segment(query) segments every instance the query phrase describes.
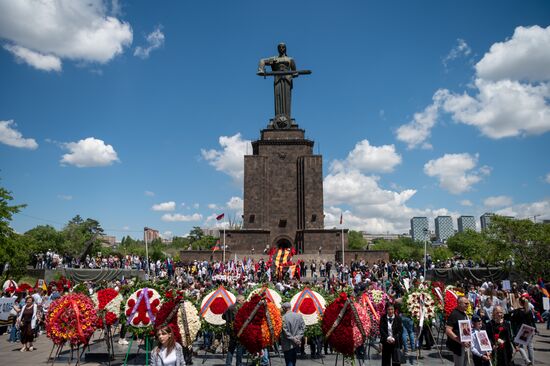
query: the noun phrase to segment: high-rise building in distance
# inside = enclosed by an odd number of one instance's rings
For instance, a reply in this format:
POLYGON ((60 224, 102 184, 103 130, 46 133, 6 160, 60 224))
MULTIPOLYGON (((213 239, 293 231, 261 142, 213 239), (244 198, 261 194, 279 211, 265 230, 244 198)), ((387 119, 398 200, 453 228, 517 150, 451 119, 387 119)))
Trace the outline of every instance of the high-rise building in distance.
POLYGON ((446 240, 454 234, 454 230, 453 221, 451 216, 439 216, 435 218, 435 228, 436 238, 437 242, 442 243, 446 242, 446 240))
POLYGON ((463 232, 469 229, 475 231, 476 229, 476 221, 474 216, 463 216, 465 215, 458 217, 458 232, 463 232))
POLYGON ((484 230, 488 228, 490 224, 492 216, 494 216, 494 213, 484 213, 480 218, 481 230, 484 230))
POLYGON ((413 241, 428 241, 430 237, 428 221, 427 217, 414 217, 410 220, 411 226, 411 234, 413 241))

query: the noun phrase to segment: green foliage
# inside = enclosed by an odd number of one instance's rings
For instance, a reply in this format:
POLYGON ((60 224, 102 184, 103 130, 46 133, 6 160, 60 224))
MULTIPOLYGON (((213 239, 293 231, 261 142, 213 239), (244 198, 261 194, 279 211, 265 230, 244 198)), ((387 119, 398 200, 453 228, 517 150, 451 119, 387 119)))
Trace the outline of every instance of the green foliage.
POLYGON ((440 261, 444 261, 453 257, 455 255, 454 254, 449 248, 445 247, 437 247, 430 251, 430 252, 432 259, 435 262, 440 261))
POLYGON ((367 244, 367 243, 366 239, 364 239, 361 233, 357 231, 350 230, 348 233, 348 248, 351 250, 360 250, 366 248, 367 244))
POLYGON ((55 228, 49 225, 40 225, 28 231, 24 234, 31 242, 31 246, 34 253, 44 252, 50 249, 57 252, 63 252, 67 249, 66 246, 65 239, 62 232, 58 232, 55 228))
POLYGON ((23 208, 27 205, 10 205, 13 199, 11 192, 0 186, 0 264, 9 263, 8 270, 4 275, 18 278, 26 272, 26 266, 30 250, 28 243, 22 239, 20 235, 16 234, 10 226, 13 215, 19 212, 23 208))
POLYGON ((191 242, 189 238, 183 237, 173 237, 171 247, 175 248, 186 249, 187 249, 190 243, 191 242))
POLYGON ((535 280, 539 277, 546 278, 550 277, 550 224, 535 223, 528 219, 518 220, 500 216, 493 216, 489 227, 484 233, 489 243, 489 256, 494 256, 497 261, 503 261, 513 258, 515 263, 515 267, 526 279, 535 280))
POLYGON ((192 242, 192 249, 195 250, 211 250, 217 242, 218 238, 211 236, 204 236, 200 239, 192 242))
POLYGON ((188 236, 191 242, 194 242, 199 240, 203 238, 204 234, 203 230, 200 227, 196 226, 190 231, 190 232, 188 236))
POLYGON ((390 258, 391 261, 400 260, 422 260, 424 253, 424 247, 422 243, 416 243, 409 238, 400 238, 396 240, 389 240, 381 239, 377 240, 375 244, 374 249, 379 250, 385 250, 389 252, 390 258))
POLYGON ((447 240, 447 247, 453 252, 464 257, 478 261, 482 261, 489 260, 486 255, 489 243, 484 233, 480 233, 469 229, 463 232, 457 233, 447 240))

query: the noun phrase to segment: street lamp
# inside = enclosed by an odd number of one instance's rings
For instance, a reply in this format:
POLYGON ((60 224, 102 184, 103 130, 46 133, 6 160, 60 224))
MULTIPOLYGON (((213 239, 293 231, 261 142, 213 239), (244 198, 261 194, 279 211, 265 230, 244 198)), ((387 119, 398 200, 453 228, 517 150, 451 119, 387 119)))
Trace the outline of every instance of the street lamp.
POLYGON ((428 280, 427 279, 426 267, 427 261, 427 248, 428 236, 429 232, 428 228, 424 228, 423 230, 424 236, 424 281, 428 280))

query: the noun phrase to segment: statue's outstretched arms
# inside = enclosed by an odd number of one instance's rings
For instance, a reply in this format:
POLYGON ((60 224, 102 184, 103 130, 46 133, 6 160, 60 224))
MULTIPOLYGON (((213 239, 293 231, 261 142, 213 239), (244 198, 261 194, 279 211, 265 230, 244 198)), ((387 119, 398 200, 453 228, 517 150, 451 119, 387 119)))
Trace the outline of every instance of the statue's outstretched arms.
POLYGON ((272 65, 276 63, 277 63, 277 61, 276 57, 272 57, 268 58, 260 59, 258 67, 258 73, 262 73, 265 72, 265 66, 268 65, 272 65))

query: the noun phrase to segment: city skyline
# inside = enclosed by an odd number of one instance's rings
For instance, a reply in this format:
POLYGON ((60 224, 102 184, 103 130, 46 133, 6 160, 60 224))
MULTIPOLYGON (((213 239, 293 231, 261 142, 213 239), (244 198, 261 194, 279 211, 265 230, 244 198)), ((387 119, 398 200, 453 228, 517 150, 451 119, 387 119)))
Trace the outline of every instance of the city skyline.
POLYGON ((11 222, 17 233, 48 223, 60 230, 74 215, 98 220, 109 236, 143 238, 143 227, 155 228, 162 237, 185 236, 194 226, 213 227, 241 218, 243 201, 243 156, 252 152, 251 143, 273 116, 272 82, 255 75, 259 59, 276 54, 276 45, 283 40, 299 69, 312 69, 312 75, 294 80, 292 114, 314 144, 314 152, 323 155, 324 212, 326 228, 343 227, 373 233, 408 233, 411 217, 427 217, 430 225, 437 216, 450 216, 454 222, 462 215, 480 216, 486 212, 541 221, 550 219, 550 165, 545 157, 550 151, 550 34, 548 2, 464 1, 459 5, 428 1, 420 4, 352 1, 337 5, 328 1, 296 4, 296 11, 281 18, 276 11, 258 12, 256 3, 248 1, 231 4, 210 2, 158 4, 123 1, 44 1, 31 8, 29 0, 0 3, 0 67, 2 71, 0 122, 0 185, 13 193, 15 204, 28 204, 11 222), (225 212, 225 221, 215 218, 225 212))

